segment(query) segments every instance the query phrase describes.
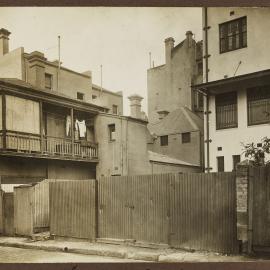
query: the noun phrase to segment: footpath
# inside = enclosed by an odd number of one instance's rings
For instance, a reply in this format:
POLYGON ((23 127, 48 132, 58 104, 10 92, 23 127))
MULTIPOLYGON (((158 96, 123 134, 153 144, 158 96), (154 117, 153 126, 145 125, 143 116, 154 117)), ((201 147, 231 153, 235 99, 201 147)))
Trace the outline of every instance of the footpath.
POLYGON ((233 255, 227 256, 216 253, 204 252, 191 252, 168 248, 149 248, 133 246, 124 243, 116 244, 82 241, 77 241, 57 240, 47 239, 43 237, 39 238, 38 237, 30 239, 31 238, 17 237, 0 237, 0 246, 21 248, 28 249, 35 249, 48 251, 52 251, 90 255, 94 255, 106 257, 114 257, 119 258, 153 262, 237 262, 265 260, 263 259, 253 258, 241 255, 233 255))

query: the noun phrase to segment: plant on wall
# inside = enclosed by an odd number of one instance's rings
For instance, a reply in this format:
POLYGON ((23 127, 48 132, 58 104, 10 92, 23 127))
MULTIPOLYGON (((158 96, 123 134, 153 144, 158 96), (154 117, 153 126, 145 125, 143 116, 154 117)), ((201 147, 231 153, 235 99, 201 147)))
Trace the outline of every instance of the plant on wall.
POLYGON ((266 137, 264 137, 261 141, 262 143, 256 145, 253 143, 242 144, 244 148, 244 154, 246 158, 248 158, 254 162, 252 163, 256 166, 262 166, 270 162, 270 161, 265 162, 265 158, 267 154, 270 154, 270 138, 266 137))

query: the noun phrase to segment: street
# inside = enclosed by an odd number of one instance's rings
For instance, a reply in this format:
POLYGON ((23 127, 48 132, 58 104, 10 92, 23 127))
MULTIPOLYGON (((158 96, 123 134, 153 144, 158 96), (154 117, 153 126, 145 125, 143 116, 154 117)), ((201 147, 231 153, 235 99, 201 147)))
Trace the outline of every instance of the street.
POLYGON ((82 262, 91 262, 95 263, 100 262, 139 262, 138 260, 124 259, 104 257, 101 256, 85 255, 71 253, 67 253, 47 251, 30 249, 26 249, 10 247, 0 247, 0 263, 59 263, 82 262))

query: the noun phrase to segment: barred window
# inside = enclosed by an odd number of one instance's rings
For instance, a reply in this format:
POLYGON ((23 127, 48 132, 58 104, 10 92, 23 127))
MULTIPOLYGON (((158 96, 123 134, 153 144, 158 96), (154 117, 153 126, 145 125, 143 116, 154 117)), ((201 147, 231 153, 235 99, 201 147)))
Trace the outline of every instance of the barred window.
POLYGON ((237 127, 238 126, 237 107, 237 92, 231 92, 227 93, 216 95, 216 100, 215 98, 216 106, 216 129, 221 129, 237 127))
POLYGON ((219 25, 220 47, 220 53, 222 53, 235 50, 242 48, 247 47, 247 17, 244 17, 224 23, 223 23, 219 25))
POLYGON ((251 88, 247 89, 247 97, 248 117, 248 125, 252 125, 268 123, 270 122, 270 86, 261 86, 263 87, 259 87, 251 88))

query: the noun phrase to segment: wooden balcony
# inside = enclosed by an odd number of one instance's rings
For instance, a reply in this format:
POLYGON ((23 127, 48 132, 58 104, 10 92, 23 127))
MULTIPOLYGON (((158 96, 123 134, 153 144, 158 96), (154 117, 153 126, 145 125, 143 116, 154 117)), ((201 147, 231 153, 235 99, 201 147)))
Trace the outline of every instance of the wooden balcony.
POLYGON ((0 131, 0 149, 1 153, 8 153, 17 155, 30 156, 34 156, 47 158, 64 159, 80 160, 89 161, 98 161, 98 144, 92 143, 85 141, 75 141, 72 144, 72 140, 67 138, 60 138, 48 136, 43 136, 43 138, 39 135, 30 134, 26 133, 10 131, 5 131, 7 132, 0 131))

